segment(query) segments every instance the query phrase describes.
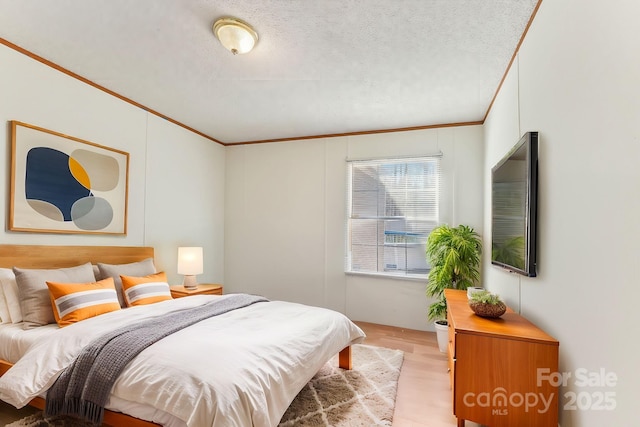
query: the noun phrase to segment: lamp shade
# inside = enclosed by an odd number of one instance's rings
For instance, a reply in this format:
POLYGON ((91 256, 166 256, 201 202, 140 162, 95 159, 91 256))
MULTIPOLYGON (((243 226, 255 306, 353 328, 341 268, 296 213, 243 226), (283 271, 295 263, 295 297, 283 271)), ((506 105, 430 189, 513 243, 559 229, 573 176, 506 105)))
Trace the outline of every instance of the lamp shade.
POLYGON ((236 18, 225 17, 217 20, 213 25, 213 32, 223 46, 234 54, 242 54, 251 51, 258 40, 258 35, 254 29, 247 23, 236 18))
POLYGON ((197 275, 203 273, 203 247, 178 247, 178 263, 177 270, 178 274, 189 275, 197 275))

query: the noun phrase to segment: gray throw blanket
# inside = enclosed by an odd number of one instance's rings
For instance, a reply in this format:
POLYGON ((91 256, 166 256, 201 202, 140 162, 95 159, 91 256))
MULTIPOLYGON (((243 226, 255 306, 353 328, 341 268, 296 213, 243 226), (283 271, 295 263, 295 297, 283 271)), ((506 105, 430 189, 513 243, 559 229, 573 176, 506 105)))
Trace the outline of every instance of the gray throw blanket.
POLYGON ((72 415, 99 425, 103 423, 104 407, 115 382, 128 363, 147 347, 167 336, 184 328, 211 317, 267 300, 261 297, 244 294, 232 294, 223 299, 214 301, 198 307, 181 310, 162 316, 142 321, 110 332, 96 339, 84 348, 70 366, 66 368, 47 392, 45 416, 72 415))

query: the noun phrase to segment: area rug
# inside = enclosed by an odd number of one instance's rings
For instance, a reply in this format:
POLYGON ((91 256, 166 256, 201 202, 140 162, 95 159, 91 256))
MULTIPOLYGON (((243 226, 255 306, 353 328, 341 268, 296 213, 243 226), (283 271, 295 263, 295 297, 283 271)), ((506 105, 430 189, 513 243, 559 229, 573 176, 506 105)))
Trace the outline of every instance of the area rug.
MULTIPOLYGON (((364 345, 353 345, 352 350, 353 370, 348 371, 338 368, 337 356, 325 365, 298 394, 284 415, 278 427, 358 427, 391 426, 395 404, 398 380, 404 356, 402 351, 364 345)), ((8 425, 5 427, 86 427, 90 425, 68 417, 58 417, 43 419, 41 411, 8 425)))
POLYGON ((364 345, 353 345, 352 350, 353 370, 348 371, 338 368, 337 357, 325 365, 298 394, 282 418, 280 427, 358 427, 391 426, 395 404, 398 380, 404 356, 402 351, 364 345))
POLYGON ((62 416, 43 419, 42 412, 37 412, 29 416, 5 426, 6 427, 86 427, 93 426, 92 424, 86 423, 70 417, 66 417, 62 416))

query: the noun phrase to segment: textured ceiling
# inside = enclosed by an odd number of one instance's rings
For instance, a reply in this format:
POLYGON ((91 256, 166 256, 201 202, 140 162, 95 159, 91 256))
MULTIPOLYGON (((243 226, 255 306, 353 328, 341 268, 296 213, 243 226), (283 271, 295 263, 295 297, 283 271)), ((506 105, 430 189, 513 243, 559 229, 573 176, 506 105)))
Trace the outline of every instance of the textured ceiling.
POLYGON ((536 5, 538 0, 85 0, 0 0, 0 37, 97 84, 224 143, 379 130, 452 123, 482 121, 536 5), (216 41, 210 26, 220 16, 233 16, 251 23, 261 37, 254 51, 235 57, 216 41))

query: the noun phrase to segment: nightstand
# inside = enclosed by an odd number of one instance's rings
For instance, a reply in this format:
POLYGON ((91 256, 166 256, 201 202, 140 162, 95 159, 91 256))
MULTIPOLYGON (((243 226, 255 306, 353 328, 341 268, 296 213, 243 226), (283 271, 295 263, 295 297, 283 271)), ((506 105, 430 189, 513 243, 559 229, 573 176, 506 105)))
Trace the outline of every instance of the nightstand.
POLYGON ((172 298, 178 298, 195 295, 223 295, 223 286, 218 284, 198 284, 196 289, 192 290, 186 289, 183 285, 178 285, 170 286, 170 290, 172 298))

